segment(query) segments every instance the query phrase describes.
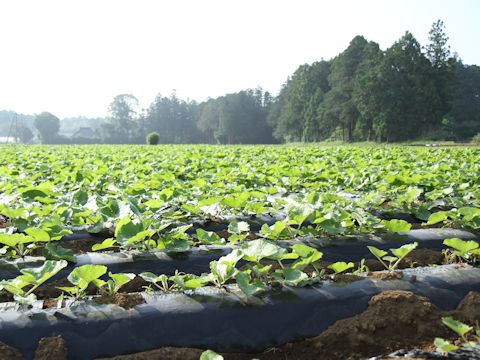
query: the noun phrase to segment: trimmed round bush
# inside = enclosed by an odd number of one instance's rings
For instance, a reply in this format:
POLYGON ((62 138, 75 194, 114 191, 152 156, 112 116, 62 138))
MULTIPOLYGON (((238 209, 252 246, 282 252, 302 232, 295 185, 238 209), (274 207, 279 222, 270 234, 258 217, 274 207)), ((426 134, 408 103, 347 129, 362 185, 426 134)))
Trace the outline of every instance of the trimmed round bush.
POLYGON ((153 132, 148 134, 146 139, 147 143, 147 144, 152 145, 157 145, 159 142, 160 138, 160 134, 157 132, 153 132))

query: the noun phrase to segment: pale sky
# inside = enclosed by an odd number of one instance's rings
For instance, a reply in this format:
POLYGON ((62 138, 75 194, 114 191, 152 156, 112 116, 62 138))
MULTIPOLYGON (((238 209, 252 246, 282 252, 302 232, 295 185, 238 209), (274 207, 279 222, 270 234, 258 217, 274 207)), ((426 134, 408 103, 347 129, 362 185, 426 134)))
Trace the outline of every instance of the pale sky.
POLYGON ((345 49, 356 34, 377 42, 385 50, 409 29, 422 45, 426 45, 430 26, 438 19, 444 20, 452 51, 457 51, 465 64, 480 64, 480 0, 335 0, 142 0, 0 0, 0 109, 32 114, 49 111, 61 118, 80 115, 91 117, 105 116, 110 103, 117 94, 130 93, 138 98, 142 107, 148 107, 158 93, 168 96, 174 88, 179 98, 201 101, 249 88, 260 86, 274 94, 299 65, 333 57, 345 49))

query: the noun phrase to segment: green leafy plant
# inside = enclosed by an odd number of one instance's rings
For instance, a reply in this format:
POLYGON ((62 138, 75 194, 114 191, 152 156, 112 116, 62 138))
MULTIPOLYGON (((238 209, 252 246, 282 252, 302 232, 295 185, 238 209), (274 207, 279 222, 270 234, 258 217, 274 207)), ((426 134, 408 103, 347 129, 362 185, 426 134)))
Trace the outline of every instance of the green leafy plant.
POLYGON ((435 338, 434 340, 434 344, 436 348, 436 351, 442 354, 442 355, 446 355, 452 351, 458 350, 458 346, 457 346, 442 338, 435 338))
POLYGON ((323 257, 323 253, 314 248, 311 247, 304 244, 299 243, 292 246, 293 254, 296 254, 298 256, 298 260, 293 263, 291 267, 294 269, 303 270, 309 266, 312 266, 315 270, 317 275, 323 274, 323 273, 318 264, 318 261, 323 257))
POLYGON ((17 255, 23 257, 31 253, 36 247, 36 240, 31 236, 26 235, 22 234, 0 234, 0 244, 3 244, 4 246, 0 251, 0 255, 5 255, 9 257, 14 257, 17 255))
POLYGON ((247 237, 247 233, 250 231, 250 227, 248 223, 242 221, 238 222, 236 221, 232 221, 234 222, 230 222, 228 228, 228 232, 232 235, 228 238, 228 242, 234 244, 241 242, 247 237))
POLYGON ((471 261, 480 255, 479 243, 473 240, 467 241, 457 238, 444 239, 443 244, 450 247, 454 249, 452 252, 454 255, 466 261, 471 261))
POLYGON ((237 262, 244 256, 243 250, 235 249, 229 254, 220 258, 218 261, 212 261, 210 264, 210 268, 211 272, 208 276, 208 280, 212 282, 215 286, 220 287, 224 286, 229 280, 234 279, 238 271, 236 267, 237 262))
POLYGON ((88 286, 92 283, 96 285, 97 287, 101 287, 105 282, 99 278, 104 275, 107 271, 107 267, 102 265, 94 265, 88 264, 77 267, 69 274, 67 278, 70 283, 75 286, 62 287, 58 287, 58 289, 65 292, 71 296, 76 300, 80 299, 86 296, 88 286))
MULTIPOLYGON (((472 331, 473 327, 470 326, 452 318, 453 317, 447 316, 449 317, 442 317, 442 323, 456 333, 462 340, 461 347, 471 347, 476 345, 478 341, 474 342, 468 341, 466 335, 472 331)), ((442 354, 445 355, 452 351, 458 350, 458 346, 455 345, 441 338, 436 337, 434 341, 434 345, 436 346, 436 350, 442 354)), ((476 336, 477 340, 480 339, 480 335, 477 329, 476 336)))
POLYGON ((42 266, 34 268, 26 268, 19 271, 23 274, 11 280, 5 280, 0 282, 0 289, 4 289, 14 295, 14 299, 20 303, 25 304, 29 304, 36 300, 36 296, 32 293, 40 286, 55 275, 61 270, 67 266, 67 261, 63 260, 58 261, 46 260, 42 266), (28 286, 28 290, 23 289, 28 286))
POLYGON ((370 251, 380 262, 387 270, 391 271, 395 270, 400 262, 413 250, 418 246, 418 242, 413 243, 404 245, 396 249, 390 249, 390 250, 394 256, 388 255, 388 252, 377 248, 373 246, 367 246, 370 251))
POLYGON ((385 228, 387 231, 395 233, 408 233, 411 229, 411 224, 404 220, 393 219, 391 220, 382 220, 381 223, 385 228))
POLYGON ((164 274, 158 275, 155 274, 150 272, 144 272, 138 275, 140 276, 140 277, 154 286, 158 289, 162 291, 167 292, 171 290, 173 286, 169 284, 168 280, 169 280, 168 276, 164 274))
POLYGON ((199 360, 222 360, 225 358, 212 350, 207 350, 203 352, 202 353, 199 360))
POLYGON ((335 262, 328 267, 333 270, 334 270, 335 274, 339 274, 345 271, 354 267, 354 263, 352 262, 347 263, 345 262, 335 262))
POLYGON ((122 287, 132 280, 137 276, 132 273, 118 273, 114 274, 110 272, 108 274, 110 279, 106 281, 99 279, 95 280, 96 287, 100 287, 101 291, 105 291, 107 295, 112 296, 116 294, 120 289, 122 287))
POLYGON ((442 323, 446 326, 448 327, 456 333, 465 341, 466 341, 465 335, 474 329, 472 327, 465 324, 452 318, 453 317, 447 316, 449 317, 443 317, 442 319, 442 323))

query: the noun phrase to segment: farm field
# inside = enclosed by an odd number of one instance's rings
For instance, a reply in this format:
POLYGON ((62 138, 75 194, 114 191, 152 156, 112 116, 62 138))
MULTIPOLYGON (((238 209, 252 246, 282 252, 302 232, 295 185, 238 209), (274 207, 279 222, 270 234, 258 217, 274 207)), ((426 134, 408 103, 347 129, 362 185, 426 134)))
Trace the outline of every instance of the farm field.
POLYGON ((226 359, 323 358, 365 358, 402 349, 420 348, 444 353, 473 346, 475 321, 480 321, 479 312, 464 310, 480 303, 479 237, 480 221, 480 147, 430 148, 395 146, 218 146, 197 145, 145 146, 135 145, 39 146, 1 146, 0 157, 0 341, 32 359, 40 339, 61 335, 72 359, 100 358, 175 347, 182 358, 199 358, 201 350, 210 349, 223 353, 226 359), (472 326, 460 335, 457 320, 472 326), (90 338, 91 346, 80 353, 82 339, 90 338), (396 332, 386 325, 395 321, 400 324, 396 332), (345 333, 352 326, 365 335, 345 333), (403 334, 401 324, 411 324, 403 334), (333 340, 341 336, 347 344, 333 340))

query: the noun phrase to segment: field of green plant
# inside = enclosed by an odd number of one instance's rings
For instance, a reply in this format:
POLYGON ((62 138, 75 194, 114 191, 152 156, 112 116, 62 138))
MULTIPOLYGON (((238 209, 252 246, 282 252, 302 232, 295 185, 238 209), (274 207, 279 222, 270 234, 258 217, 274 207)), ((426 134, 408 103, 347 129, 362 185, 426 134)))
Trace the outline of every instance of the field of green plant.
MULTIPOLYGON (((71 267, 67 283, 56 287, 58 298, 79 301, 94 294, 115 296, 123 286, 138 276, 147 290, 164 292, 193 290, 206 286, 225 288, 235 283, 247 298, 279 286, 309 286, 320 283, 327 273, 339 274, 348 271, 365 272, 364 262, 356 265, 347 258, 322 268, 322 251, 302 243, 302 239, 327 237, 331 239, 364 234, 407 233, 411 230, 443 226, 468 230, 477 234, 480 227, 480 148, 429 148, 390 146, 183 146, 96 146, 2 146, 0 154, 0 270, 15 266, 18 277, 0 279, 0 299, 29 306, 42 297, 38 291, 63 269, 71 267), (226 246, 231 250, 228 254, 210 263, 208 271, 201 274, 186 273, 180 268, 173 274, 156 273, 154 269, 140 273, 111 273, 107 265, 89 264, 75 267, 76 255, 87 252, 108 253, 185 253, 211 246, 226 246), (95 235, 95 241, 85 242, 83 249, 68 247, 66 239, 75 234, 95 235), (282 245, 281 240, 301 240, 288 248, 282 245)), ((370 246, 368 250, 386 269, 393 271, 418 243, 400 244, 389 252, 370 246)), ((444 242, 460 260, 475 263, 480 252, 478 242, 453 238, 444 242)))
MULTIPOLYGON (((9 219, 8 230, 24 231, 29 228, 45 231, 55 239, 75 227, 82 226, 93 232, 113 231, 120 221, 129 218, 138 220, 144 230, 169 226, 174 229, 179 222, 187 226, 200 219, 226 219, 269 214, 283 218, 271 229, 261 230, 264 237, 273 239, 306 233, 318 234, 339 234, 388 230, 408 230, 404 223, 382 223, 378 212, 394 215, 399 213, 408 214, 428 224, 446 222, 475 229, 480 228, 480 161, 480 148, 459 149, 396 147, 331 147, 245 146, 233 147, 197 146, 163 146, 153 147, 131 146, 23 147, 5 146, 0 153, 0 214, 9 219), (301 226, 308 219, 309 227, 301 226)), ((116 238, 116 246, 140 247, 150 235, 146 234, 127 244, 116 238)), ((190 238, 180 246, 192 245, 198 241, 220 241, 211 239, 190 238)), ((178 246, 171 242, 154 246, 178 246)))

